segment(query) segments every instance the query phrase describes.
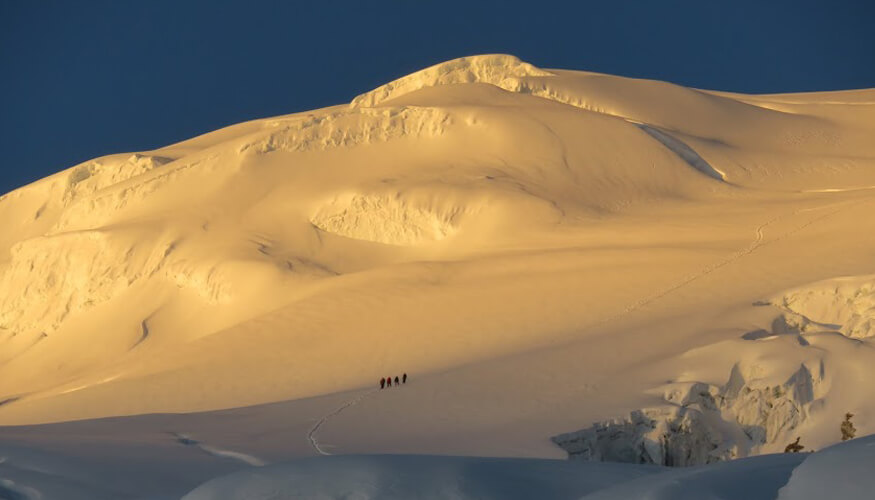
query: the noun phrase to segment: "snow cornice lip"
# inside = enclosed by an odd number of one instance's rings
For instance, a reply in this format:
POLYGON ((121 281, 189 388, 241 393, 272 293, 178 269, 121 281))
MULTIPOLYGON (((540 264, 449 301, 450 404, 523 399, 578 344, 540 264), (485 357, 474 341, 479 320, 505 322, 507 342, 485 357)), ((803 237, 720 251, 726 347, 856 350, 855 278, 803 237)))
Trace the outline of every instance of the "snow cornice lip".
POLYGON ((465 83, 486 83, 504 87, 503 82, 524 77, 542 77, 555 76, 555 74, 525 62, 515 56, 506 54, 485 54, 463 57, 440 63, 402 77, 356 97, 349 103, 352 108, 379 106, 383 102, 424 88, 442 85, 465 83))

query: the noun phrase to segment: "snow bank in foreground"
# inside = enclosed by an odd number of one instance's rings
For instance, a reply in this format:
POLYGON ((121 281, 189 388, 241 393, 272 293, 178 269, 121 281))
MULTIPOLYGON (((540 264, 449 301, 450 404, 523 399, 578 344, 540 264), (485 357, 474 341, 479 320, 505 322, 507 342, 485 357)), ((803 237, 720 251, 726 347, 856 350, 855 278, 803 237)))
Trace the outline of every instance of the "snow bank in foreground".
POLYGON ((798 467, 793 472, 788 484, 779 491, 778 500, 819 500, 828 498, 833 500, 870 499, 875 497, 875 477, 872 473, 872 469, 875 464, 875 434, 865 437, 838 444, 811 455, 798 467))
POLYGON ((871 499, 875 481, 868 470, 875 461, 875 435, 837 445, 816 453, 764 455, 697 467, 677 468, 638 465, 530 459, 385 455, 369 456, 335 456, 303 459, 287 463, 243 471, 209 481, 185 496, 182 500, 208 500, 268 498, 277 500, 299 498, 375 500, 406 499, 535 499, 628 500, 632 499, 667 500, 804 500, 812 499, 851 500, 871 499))
POLYGON ((555 460, 383 455, 379 456, 334 456, 302 459, 292 462, 243 471, 209 481, 185 496, 183 500, 209 500, 262 498, 281 499, 303 498, 314 499, 500 499, 504 500, 553 499, 574 499, 597 490, 662 471, 659 467, 595 463, 584 463, 555 460))
POLYGON ((634 480, 584 496, 580 500, 629 500, 636 499, 659 500, 773 500, 781 486, 785 484, 794 468, 798 466, 805 458, 806 454, 778 454, 747 458, 705 466, 676 469, 649 477, 634 480))

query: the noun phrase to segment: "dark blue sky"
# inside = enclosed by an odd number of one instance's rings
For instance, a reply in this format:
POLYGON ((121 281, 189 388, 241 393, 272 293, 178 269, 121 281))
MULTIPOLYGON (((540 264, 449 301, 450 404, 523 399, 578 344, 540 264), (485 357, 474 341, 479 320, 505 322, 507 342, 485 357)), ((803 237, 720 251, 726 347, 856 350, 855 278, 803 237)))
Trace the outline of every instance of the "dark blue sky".
POLYGON ((665 80, 695 87, 756 93, 875 87, 875 0, 718 1, 698 0, 548 2, 419 0, 322 1, 68 1, 0 0, 0 194, 85 160, 105 154, 150 149, 245 120, 300 111, 348 101, 357 94, 395 78, 440 61, 478 53, 511 53, 538 66, 585 70, 665 80))

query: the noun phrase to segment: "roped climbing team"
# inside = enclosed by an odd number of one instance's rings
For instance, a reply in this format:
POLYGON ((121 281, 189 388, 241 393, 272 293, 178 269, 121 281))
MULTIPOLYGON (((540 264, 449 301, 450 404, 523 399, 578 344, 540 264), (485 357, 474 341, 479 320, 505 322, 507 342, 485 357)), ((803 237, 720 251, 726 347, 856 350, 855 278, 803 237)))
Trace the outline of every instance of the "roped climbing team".
MULTIPOLYGON (((380 390, 388 387, 392 387, 393 383, 393 379, 390 375, 390 377, 380 378, 380 390)), ((406 384, 408 376, 405 372, 400 378, 397 376, 394 377, 394 383, 396 387, 402 384, 406 384)))

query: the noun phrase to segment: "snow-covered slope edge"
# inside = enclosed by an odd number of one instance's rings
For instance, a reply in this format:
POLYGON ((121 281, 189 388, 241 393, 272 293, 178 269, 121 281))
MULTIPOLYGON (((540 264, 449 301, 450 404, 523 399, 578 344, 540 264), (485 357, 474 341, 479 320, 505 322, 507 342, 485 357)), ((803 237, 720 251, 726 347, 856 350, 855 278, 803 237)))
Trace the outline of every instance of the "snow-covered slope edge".
POLYGON ((657 500, 774 500, 780 488, 780 500, 801 500, 828 496, 837 500, 865 500, 874 485, 866 469, 875 459, 875 436, 868 436, 813 453, 767 455, 718 464, 681 469, 621 464, 587 463, 537 460, 418 456, 344 456, 307 459, 244 471, 206 482, 185 496, 183 500, 225 500, 262 497, 269 494, 282 498, 311 498, 338 499, 354 497, 362 500, 439 499, 559 499, 623 500, 642 498, 657 500))
POLYGON ((602 464, 582 465, 570 462, 550 460, 479 458, 475 457, 444 457, 420 455, 361 455, 311 458, 244 471, 210 481, 184 496, 184 500, 210 500, 260 498, 269 494, 278 495, 282 498, 366 499, 503 499, 507 500, 541 498, 545 499, 572 498, 618 483, 659 472, 655 467, 602 464))
POLYGON ((777 500, 810 500, 827 498, 850 500, 870 498, 875 490, 875 476, 871 473, 872 465, 875 461, 875 436, 870 435, 840 443, 810 455, 800 466, 794 469, 788 483, 780 491, 777 500))

